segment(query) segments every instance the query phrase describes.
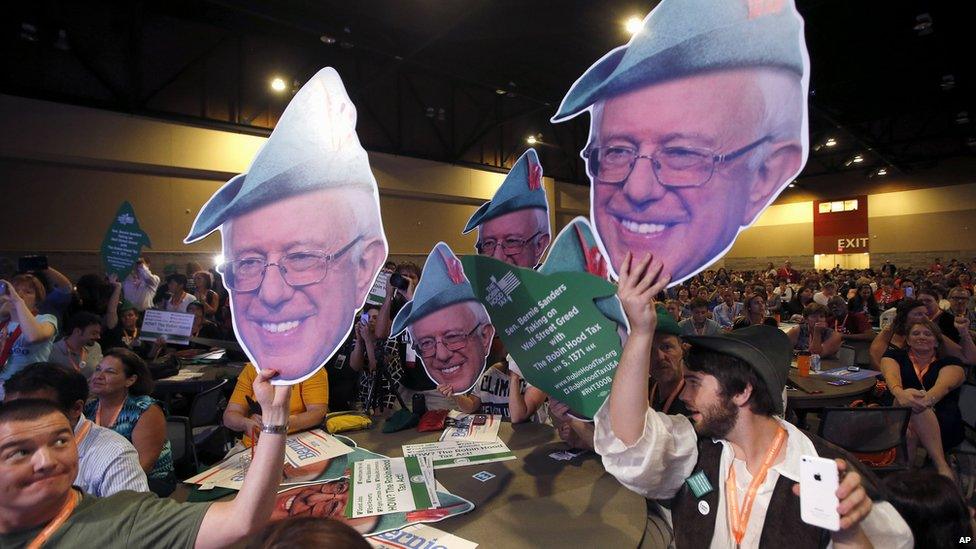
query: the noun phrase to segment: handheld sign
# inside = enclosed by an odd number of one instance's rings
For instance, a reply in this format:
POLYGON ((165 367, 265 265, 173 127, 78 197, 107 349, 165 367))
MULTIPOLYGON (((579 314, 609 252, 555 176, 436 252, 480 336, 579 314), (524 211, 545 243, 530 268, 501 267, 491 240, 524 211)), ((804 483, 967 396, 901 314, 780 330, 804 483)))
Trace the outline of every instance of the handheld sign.
POLYGON ((381 305, 385 300, 387 289, 392 272, 384 270, 378 274, 374 283, 367 296, 366 303, 372 305, 381 305))
POLYGON ((489 313, 501 339, 528 382, 566 404, 575 412, 586 417, 593 417, 609 393, 614 371, 622 350, 616 324, 601 313, 593 300, 613 296, 616 290, 612 284, 588 273, 572 272, 559 272, 548 275, 481 256, 465 256, 462 260, 476 294, 489 313))
POLYGON ((116 274, 120 280, 128 276, 139 257, 143 246, 151 246, 148 235, 140 229, 133 207, 129 202, 125 200, 116 213, 112 223, 109 227, 101 244, 101 255, 105 272, 109 274, 116 274))
POLYGON ((148 341, 155 341, 159 336, 163 336, 167 343, 173 343, 188 346, 195 315, 188 313, 173 312, 150 309, 145 311, 142 327, 138 339, 148 341))

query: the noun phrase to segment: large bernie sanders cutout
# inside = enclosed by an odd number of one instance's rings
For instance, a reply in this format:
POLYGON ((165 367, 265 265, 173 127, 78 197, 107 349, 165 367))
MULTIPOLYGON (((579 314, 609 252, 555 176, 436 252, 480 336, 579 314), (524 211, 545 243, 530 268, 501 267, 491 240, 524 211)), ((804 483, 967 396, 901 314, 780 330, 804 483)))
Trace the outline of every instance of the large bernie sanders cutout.
POLYGON ((292 99, 267 142, 255 157, 247 173, 236 176, 219 189, 201 209, 185 241, 191 243, 220 228, 225 263, 218 267, 230 292, 233 324, 246 352, 258 370, 271 369, 279 371, 275 384, 295 384, 309 377, 329 359, 350 333, 355 313, 362 306, 389 250, 381 221, 377 188, 366 154, 355 132, 356 112, 335 69, 325 68, 313 76, 292 99))
POLYGON ((596 62, 573 84, 552 120, 557 123, 590 111, 590 140, 582 152, 591 182, 591 221, 615 277, 628 251, 639 257, 651 252, 672 276, 672 286, 692 276, 728 252, 739 232, 751 224, 803 168, 808 152, 808 120, 806 99, 809 80, 809 61, 803 35, 803 22, 791 0, 663 0, 649 15, 627 45, 616 48, 596 62))

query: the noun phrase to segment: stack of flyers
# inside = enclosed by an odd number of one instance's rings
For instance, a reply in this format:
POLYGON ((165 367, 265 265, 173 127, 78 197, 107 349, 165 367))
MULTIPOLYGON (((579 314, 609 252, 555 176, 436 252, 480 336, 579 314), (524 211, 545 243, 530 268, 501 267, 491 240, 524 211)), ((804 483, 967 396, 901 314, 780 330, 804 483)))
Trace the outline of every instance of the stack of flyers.
POLYGON ((358 461, 353 464, 349 485, 349 495, 344 516, 351 518, 398 513, 435 508, 439 506, 433 465, 431 459, 413 456, 402 458, 376 459, 358 461))
POLYGON ((502 442, 496 438, 494 442, 470 442, 455 440, 407 445, 402 446, 404 456, 411 456, 426 457, 432 461, 434 469, 452 468, 467 465, 510 460, 516 459, 515 454, 502 442))
POLYGON ((498 433, 502 418, 500 415, 490 415, 466 414, 452 409, 448 416, 448 426, 442 433, 440 441, 486 442, 491 443, 498 440, 498 433))

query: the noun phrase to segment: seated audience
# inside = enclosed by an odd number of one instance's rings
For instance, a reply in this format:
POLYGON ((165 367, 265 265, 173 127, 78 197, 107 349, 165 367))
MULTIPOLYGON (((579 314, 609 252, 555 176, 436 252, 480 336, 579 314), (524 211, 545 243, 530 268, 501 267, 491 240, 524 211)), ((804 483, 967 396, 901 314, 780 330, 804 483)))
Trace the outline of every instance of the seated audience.
POLYGON ((949 548, 964 545, 960 540, 973 538, 972 512, 961 495, 958 488, 951 480, 931 471, 911 471, 896 473, 885 478, 883 482, 890 502, 909 525, 917 548, 949 548))
POLYGON ((721 326, 714 320, 708 318, 709 306, 708 302, 705 298, 698 297, 691 301, 691 317, 683 320, 679 324, 681 329, 682 335, 715 335, 721 332, 721 326))
POLYGON ((321 518, 314 516, 303 516, 277 520, 269 524, 258 535, 251 538, 247 545, 247 549, 292 549, 298 547, 313 547, 343 549, 368 549, 372 547, 359 532, 350 526, 338 520, 321 518))
POLYGON ((79 311, 70 317, 65 325, 64 337, 55 343, 50 355, 49 361, 72 369, 83 374, 87 378, 91 377, 94 368, 102 359, 102 350, 99 343, 102 327, 100 317, 85 311, 79 311))
MULTIPOLYGON (((897 307, 894 321, 888 326, 881 330, 871 343, 870 354, 873 365, 878 365, 886 352, 890 350, 903 350, 906 346, 907 329, 910 324, 929 318, 929 310, 931 303, 927 305, 918 300, 912 299, 904 299, 897 307)), ((957 317, 958 331, 961 335, 960 344, 955 343, 943 334, 941 337, 946 355, 955 357, 967 364, 976 363, 976 346, 970 333, 968 319, 957 317)))
POLYGON ((90 390, 95 399, 87 403, 84 410, 87 417, 93 418, 96 424, 112 429, 126 438, 134 445, 139 455, 139 461, 148 478, 150 489, 155 493, 162 496, 169 495, 175 489, 176 483, 171 447, 167 438, 165 417, 160 405, 150 396, 153 386, 153 380, 146 364, 138 355, 126 349, 116 348, 107 351, 90 379, 90 390))
POLYGON ((153 307, 153 300, 160 283, 160 277, 151 272, 149 258, 141 257, 137 261, 129 275, 125 279, 123 283, 123 292, 125 300, 131 302, 135 307, 140 312, 153 307))
POLYGON ((948 338, 957 343, 961 343, 961 335, 955 324, 956 318, 960 317, 969 319, 972 327, 972 320, 969 308, 969 304, 971 297, 970 292, 962 287, 958 286, 949 291, 949 296, 950 308, 943 313, 938 315, 936 319, 938 325, 943 332, 948 338))
POLYGON ((841 334, 830 328, 826 321, 827 309, 818 303, 810 303, 803 309, 803 321, 789 330, 787 334, 795 351, 805 351, 825 357, 832 357, 840 347, 843 341, 841 334))
MULTIPOLYGON (((205 306, 198 301, 194 301, 187 306, 186 312, 194 315, 194 320, 191 329, 190 338, 216 339, 220 339, 221 333, 216 324, 205 317, 205 306)), ((199 354, 203 351, 211 349, 210 346, 202 343, 191 341, 187 347, 175 352, 178 357, 191 357, 199 354)))
POLYGON ((138 308, 132 302, 124 301, 119 307, 119 321, 116 328, 103 331, 101 339, 104 344, 104 348, 124 347, 144 356, 147 344, 139 339, 140 329, 139 331, 140 317, 138 308))
POLYGON ((874 294, 879 309, 884 310, 897 304, 904 296, 901 290, 894 287, 894 283, 892 279, 887 277, 882 279, 880 286, 874 294))
POLYGON ((195 300, 201 304, 203 308, 206 319, 213 319, 219 307, 220 301, 220 297, 213 289, 213 275, 207 271, 201 270, 193 273, 192 278, 194 282, 194 294, 195 300))
POLYGON ((872 341, 875 336, 869 320, 862 313, 849 312, 847 300, 836 294, 828 301, 827 308, 828 312, 827 323, 836 332, 845 340, 872 341))
POLYGON ((823 285, 822 289, 813 295, 813 301, 826 307, 829 300, 837 295, 837 285, 833 282, 828 282, 823 285))
POLYGON ((733 291, 731 290, 726 290, 721 293, 722 302, 713 309, 714 320, 723 328, 731 328, 734 319, 742 314, 744 308, 742 303, 735 301, 733 291))
MULTIPOLYGON (((247 448, 253 445, 255 434, 260 432, 265 412, 255 404, 254 386, 261 377, 251 363, 247 363, 238 378, 234 390, 223 415, 223 423, 225 427, 244 434, 243 443, 247 448)), ((319 369, 311 376, 293 387, 288 405, 288 417, 289 433, 320 427, 328 412, 328 375, 324 369, 319 369)))
POLYGON ((89 394, 88 381, 78 372, 69 370, 60 365, 52 363, 36 363, 14 375, 7 383, 4 403, 22 399, 41 399, 50 401, 58 405, 68 418, 78 447, 78 471, 74 484, 92 496, 103 497, 122 491, 149 492, 147 477, 139 463, 138 454, 130 442, 114 431, 95 424, 81 413, 89 394))
POLYGON ((14 276, 11 282, 0 280, 3 290, 0 294, 0 397, 3 397, 3 385, 7 379, 31 364, 48 360, 57 334, 58 320, 53 314, 39 314, 36 306, 46 298, 45 288, 39 279, 28 274, 14 276))
POLYGON ((125 491, 103 498, 94 497, 71 487, 78 471, 78 451, 70 421, 58 405, 45 400, 29 399, 19 400, 0 406, 0 439, 15 457, 0 461, 0 475, 4 497, 0 498, 0 547, 29 547, 40 535, 49 547, 133 548, 194 547, 204 549, 230 546, 243 542, 264 528, 271 514, 284 462, 284 438, 276 428, 285 425, 287 414, 284 407, 290 391, 288 386, 272 387, 268 381, 276 372, 270 371, 255 382, 254 391, 265 413, 266 429, 258 444, 241 489, 233 500, 210 503, 182 503, 148 494, 125 491))
POLYGON ((733 330, 742 328, 752 325, 769 324, 775 327, 777 324, 775 319, 767 316, 766 305, 766 301, 762 294, 755 293, 749 296, 745 303, 746 307, 743 315, 737 318, 732 326, 733 330))
POLYGON ((167 287, 169 296, 162 304, 161 309, 174 312, 187 312, 188 305, 196 300, 194 295, 186 291, 187 279, 185 275, 178 273, 167 275, 167 287))
POLYGON ((944 449, 956 447, 963 439, 963 423, 958 403, 960 387, 966 377, 963 367, 958 358, 945 355, 941 331, 931 320, 924 319, 909 324, 906 338, 907 352, 891 350, 886 353, 879 364, 887 385, 886 402, 890 405, 904 406, 912 408, 909 436, 909 456, 913 456, 916 445, 921 442, 939 472, 947 477, 954 478, 944 455, 944 449))
POLYGON ((877 324, 881 311, 875 298, 874 293, 874 289, 868 284, 859 284, 856 295, 848 300, 848 308, 850 311, 864 314, 873 324, 877 324))
POLYGON ((803 287, 796 292, 792 300, 783 303, 783 311, 780 316, 787 318, 793 322, 799 322, 805 307, 813 302, 813 290, 807 287, 803 287))

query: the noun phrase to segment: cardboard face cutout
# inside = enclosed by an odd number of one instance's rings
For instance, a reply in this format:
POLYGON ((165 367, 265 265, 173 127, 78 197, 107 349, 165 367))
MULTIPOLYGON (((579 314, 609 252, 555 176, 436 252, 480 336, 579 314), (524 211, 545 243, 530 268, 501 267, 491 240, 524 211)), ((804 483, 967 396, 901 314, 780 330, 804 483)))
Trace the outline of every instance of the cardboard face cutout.
POLYGON ((478 233, 477 253, 524 268, 533 268, 538 265, 551 239, 548 202, 543 184, 543 170, 536 151, 530 147, 516 162, 491 200, 482 205, 469 220, 461 234, 477 229, 478 233))
POLYGON ((757 0, 663 0, 645 19, 642 27, 625 46, 614 49, 594 64, 573 84, 552 120, 560 123, 588 110, 591 116, 589 143, 583 153, 591 183, 591 221, 614 278, 628 251, 641 258, 649 252, 662 261, 673 285, 687 279, 726 254, 736 238, 783 191, 804 166, 808 151, 807 93, 809 80, 809 61, 803 37, 803 22, 791 0, 772 2, 757 0))
POLYGON ((404 306, 394 319, 391 331, 395 336, 407 328, 428 377, 438 386, 449 385, 453 394, 466 394, 476 383, 486 368, 486 360, 495 331, 485 308, 478 302, 459 260, 445 243, 440 242, 433 249, 427 259, 413 299, 404 306))
POLYGON ((362 307, 387 255, 388 249, 380 215, 377 186, 355 130, 356 112, 335 69, 325 68, 312 77, 292 99, 267 142, 255 157, 247 173, 236 176, 219 189, 201 209, 185 242, 197 241, 218 228, 222 232, 224 264, 218 267, 230 292, 233 325, 245 351, 258 370, 273 369, 279 372, 274 384, 293 384, 303 381, 329 360, 351 331, 355 312, 362 307))

